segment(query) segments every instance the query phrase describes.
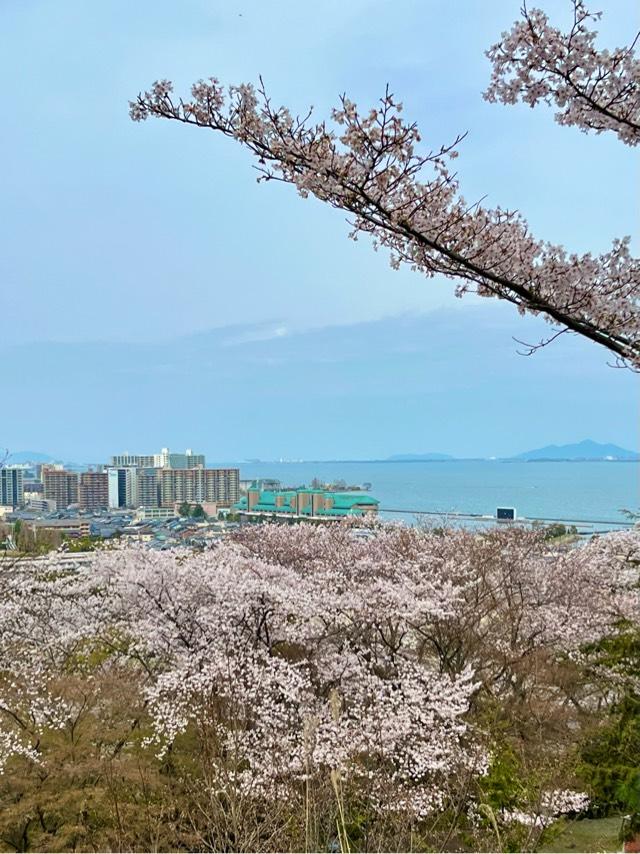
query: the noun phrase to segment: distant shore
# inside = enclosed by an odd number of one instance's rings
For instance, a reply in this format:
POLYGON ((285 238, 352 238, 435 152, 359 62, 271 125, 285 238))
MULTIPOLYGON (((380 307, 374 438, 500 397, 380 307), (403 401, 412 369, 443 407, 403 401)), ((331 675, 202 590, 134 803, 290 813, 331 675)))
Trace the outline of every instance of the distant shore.
POLYGON ((640 458, 636 459, 630 458, 613 459, 599 458, 548 458, 530 459, 472 457, 468 458, 453 458, 445 460, 413 458, 409 459, 315 459, 283 460, 284 459, 264 460, 255 459, 235 461, 234 465, 259 465, 338 464, 396 464, 435 463, 440 464, 478 462, 495 463, 618 463, 640 463, 640 458))

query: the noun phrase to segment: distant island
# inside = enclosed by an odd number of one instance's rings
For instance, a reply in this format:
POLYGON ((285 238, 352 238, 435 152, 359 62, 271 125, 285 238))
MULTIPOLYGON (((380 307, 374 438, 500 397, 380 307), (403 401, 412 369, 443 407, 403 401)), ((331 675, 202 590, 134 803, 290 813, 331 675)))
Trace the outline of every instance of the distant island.
MULTIPOLYGON (((577 443, 562 445, 550 445, 527 451, 511 457, 491 457, 491 460, 514 461, 640 461, 640 453, 609 443, 599 443, 588 439, 577 443)), ((384 462, 458 461, 462 459, 451 455, 431 452, 431 453, 396 454, 386 458, 384 462)))
MULTIPOLYGON (((254 458, 242 460, 239 465, 299 463, 364 463, 454 462, 487 460, 504 462, 581 461, 640 461, 640 453, 611 443, 599 443, 589 439, 576 443, 560 445, 550 445, 526 451, 514 456, 468 457, 463 458, 448 454, 437 452, 395 454, 385 458, 369 459, 349 459, 267 460, 261 460, 254 458)), ((34 451, 25 451, 9 452, 7 459, 3 460, 0 448, 0 462, 9 465, 53 463, 57 458, 45 453, 34 451)), ((73 463, 66 463, 66 467, 80 470, 88 466, 73 463)))
POLYGON ((622 448, 610 443, 602 444, 589 440, 584 440, 578 443, 563 445, 550 445, 524 452, 512 458, 516 460, 529 461, 574 461, 585 460, 600 461, 617 461, 640 460, 640 456, 638 452, 622 448))

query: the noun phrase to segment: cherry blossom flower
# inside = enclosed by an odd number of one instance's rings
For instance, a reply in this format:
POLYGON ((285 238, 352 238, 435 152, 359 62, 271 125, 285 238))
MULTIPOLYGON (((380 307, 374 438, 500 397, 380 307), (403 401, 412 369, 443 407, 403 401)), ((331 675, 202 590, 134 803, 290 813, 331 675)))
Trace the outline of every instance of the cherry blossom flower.
POLYGON ((533 107, 541 101, 558 106, 556 121, 563 125, 574 125, 586 132, 602 133, 611 130, 623 143, 633 146, 640 144, 640 63, 633 54, 638 35, 629 47, 598 51, 595 46, 597 32, 588 26, 600 18, 600 13, 591 14, 581 0, 573 0, 573 23, 567 35, 552 26, 546 14, 541 9, 522 9, 522 21, 517 22, 486 54, 494 66, 491 82, 485 94, 486 100, 512 104, 520 100, 533 107))

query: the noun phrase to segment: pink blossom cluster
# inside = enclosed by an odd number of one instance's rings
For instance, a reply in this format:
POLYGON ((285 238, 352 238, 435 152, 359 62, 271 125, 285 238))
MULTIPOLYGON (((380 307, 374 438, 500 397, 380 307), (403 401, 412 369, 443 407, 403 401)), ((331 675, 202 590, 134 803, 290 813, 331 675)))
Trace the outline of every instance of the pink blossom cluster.
POLYGON ((639 532, 603 536, 571 549, 550 548, 540 533, 511 529, 486 532, 428 531, 381 524, 362 539, 347 525, 257 526, 203 552, 116 548, 96 552, 91 563, 73 571, 60 567, 54 554, 46 567, 21 564, 0 575, 0 763, 17 753, 37 759, 38 732, 66 725, 76 714, 72 699, 61 700, 55 686, 62 673, 79 673, 91 680, 91 650, 101 649, 101 667, 127 667, 143 685, 153 724, 148 742, 160 757, 186 730, 195 730, 208 745, 209 774, 220 788, 230 787, 255 798, 297 798, 305 787, 332 778, 380 811, 399 811, 421 817, 446 805, 453 781, 485 774, 491 755, 491 736, 470 722, 469 709, 480 691, 500 695, 507 703, 510 690, 524 690, 521 662, 531 656, 563 657, 612 630, 623 619, 640 626, 639 532))
POLYGON ((502 811, 500 817, 504 823, 517 823, 532 827, 543 828, 548 826, 559 816, 584 812, 589 807, 590 799, 586 793, 569 790, 555 790, 543 793, 536 812, 524 812, 520 810, 502 811))
POLYGON ((634 56, 635 39, 631 46, 611 50, 598 50, 595 45, 597 33, 589 24, 598 19, 601 14, 590 14, 582 0, 573 0, 573 23, 567 34, 550 25, 548 17, 542 10, 523 7, 522 18, 486 53, 493 65, 492 81, 485 94, 486 100, 512 104, 520 100, 534 107, 540 100, 557 106, 556 120, 563 125, 574 125, 585 131, 613 131, 623 143, 634 146, 640 144, 640 62, 634 56))

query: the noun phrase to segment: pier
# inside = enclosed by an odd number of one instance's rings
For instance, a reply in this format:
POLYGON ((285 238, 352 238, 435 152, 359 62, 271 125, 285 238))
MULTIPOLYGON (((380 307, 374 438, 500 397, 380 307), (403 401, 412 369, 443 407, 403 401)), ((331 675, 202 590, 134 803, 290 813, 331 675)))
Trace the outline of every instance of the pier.
POLYGON ((596 519, 589 520, 560 517, 553 517, 519 516, 512 521, 497 520, 496 515, 450 511, 431 511, 380 507, 379 514, 391 514, 439 519, 445 522, 457 520, 482 524, 499 524, 546 525, 561 524, 573 526, 581 533, 601 533, 634 528, 634 522, 630 520, 596 519))

